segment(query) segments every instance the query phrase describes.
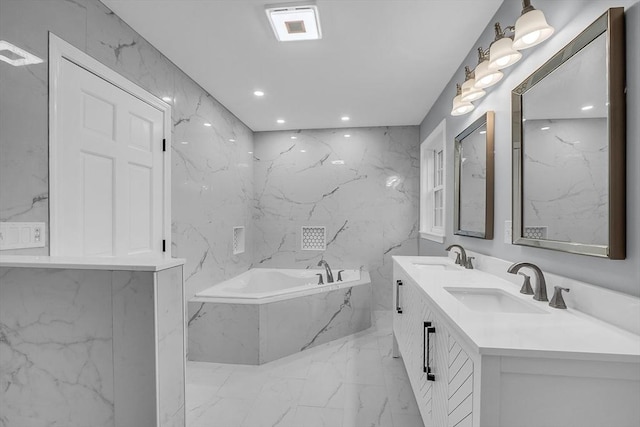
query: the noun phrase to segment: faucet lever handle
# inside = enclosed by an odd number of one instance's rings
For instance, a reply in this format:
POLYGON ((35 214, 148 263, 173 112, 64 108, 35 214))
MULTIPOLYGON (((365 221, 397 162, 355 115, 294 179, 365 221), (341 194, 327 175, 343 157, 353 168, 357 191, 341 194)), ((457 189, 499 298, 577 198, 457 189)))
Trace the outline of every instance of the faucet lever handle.
POLYGON ((533 289, 532 289, 529 276, 521 272, 518 272, 518 274, 523 276, 524 277, 524 281, 522 286, 520 290, 520 293, 527 295, 533 295, 534 293, 533 289))
POLYGON ((343 280, 342 277, 341 273, 345 271, 346 270, 339 270, 338 272, 337 281, 341 281, 343 280))
POLYGON ((570 288, 565 288, 558 286, 554 286, 554 294, 550 302, 549 301, 549 306, 560 309, 566 309, 567 307, 564 300, 562 295, 562 291, 570 292, 570 288))
POLYGON ((469 257, 468 255, 467 260, 467 262, 465 266, 466 269, 474 269, 474 267, 472 261, 476 257, 469 257))
POLYGON ((321 273, 316 273, 316 274, 318 277, 319 278, 318 285, 320 285, 324 284, 323 277, 321 273))

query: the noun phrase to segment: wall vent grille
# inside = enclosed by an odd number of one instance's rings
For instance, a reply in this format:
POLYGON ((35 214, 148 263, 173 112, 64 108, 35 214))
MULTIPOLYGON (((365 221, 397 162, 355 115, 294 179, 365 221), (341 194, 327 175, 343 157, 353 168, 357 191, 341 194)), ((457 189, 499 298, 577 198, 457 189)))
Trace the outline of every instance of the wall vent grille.
POLYGON ((322 251, 326 250, 326 226, 303 226, 301 229, 301 250, 309 250, 322 251))

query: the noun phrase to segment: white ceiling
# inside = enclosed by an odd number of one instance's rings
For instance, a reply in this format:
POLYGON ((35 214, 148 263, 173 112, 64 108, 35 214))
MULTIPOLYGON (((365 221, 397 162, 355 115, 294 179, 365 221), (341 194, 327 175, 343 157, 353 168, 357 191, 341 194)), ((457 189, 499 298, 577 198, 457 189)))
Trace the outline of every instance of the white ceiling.
POLYGON ((101 0, 110 8, 231 111, 254 131, 419 124, 440 94, 500 5, 503 0, 317 0, 323 37, 318 41, 277 42, 264 12, 264 5, 284 2, 264 0, 101 0), (257 88, 265 91, 265 97, 257 98, 252 94, 257 88), (352 119, 345 123, 339 119, 345 114, 352 119), (286 119, 286 124, 276 124, 278 118, 286 119))

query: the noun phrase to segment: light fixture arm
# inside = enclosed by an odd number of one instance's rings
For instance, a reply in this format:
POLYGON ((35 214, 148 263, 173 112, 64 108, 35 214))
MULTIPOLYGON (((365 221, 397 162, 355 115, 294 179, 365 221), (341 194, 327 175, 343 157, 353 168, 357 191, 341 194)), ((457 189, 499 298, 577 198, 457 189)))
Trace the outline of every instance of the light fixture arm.
POLYGON ((482 47, 478 47, 478 64, 482 63, 484 61, 489 59, 489 55, 490 49, 488 49, 484 50, 482 47))
POLYGON ((471 79, 475 78, 475 74, 473 69, 472 71, 469 66, 465 66, 465 81, 471 79))
POLYGON ((508 26, 504 28, 504 31, 502 28, 499 22, 494 23, 495 32, 496 36, 494 41, 497 41, 505 37, 507 37, 506 33, 509 32, 514 33, 515 31, 515 26, 508 26))
POLYGON ((535 9, 531 4, 530 0, 524 0, 522 1, 523 7, 523 11, 522 9, 521 15, 523 15, 535 9))
POLYGON ((461 85, 458 83, 456 83, 456 96, 461 95, 462 91, 461 85))

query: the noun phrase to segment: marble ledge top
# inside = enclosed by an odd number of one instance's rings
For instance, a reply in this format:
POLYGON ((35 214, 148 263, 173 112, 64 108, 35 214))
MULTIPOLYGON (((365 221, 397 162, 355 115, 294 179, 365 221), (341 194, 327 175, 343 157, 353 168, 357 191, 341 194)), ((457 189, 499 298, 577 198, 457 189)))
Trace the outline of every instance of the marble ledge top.
POLYGON ((156 272, 185 264, 185 259, 180 258, 162 257, 139 257, 135 256, 109 257, 81 257, 59 256, 32 256, 10 255, 0 255, 0 267, 35 268, 64 269, 103 270, 142 271, 156 272))
MULTIPOLYGON (((627 331, 573 309, 561 310, 549 307, 547 303, 540 303, 527 296, 519 293, 519 287, 497 276, 478 270, 466 270, 453 264, 451 259, 444 257, 425 257, 393 256, 394 263, 401 268, 415 281, 449 326, 458 331, 466 342, 479 353, 487 356, 544 357, 581 360, 640 363, 640 336, 627 331), (534 305, 542 311, 538 314, 483 312, 469 310, 446 290, 455 287, 497 288, 526 303, 534 305), (418 265, 432 263, 451 265, 450 271, 421 269, 418 265)), ((636 304, 640 303, 640 299, 629 297, 636 304)))

